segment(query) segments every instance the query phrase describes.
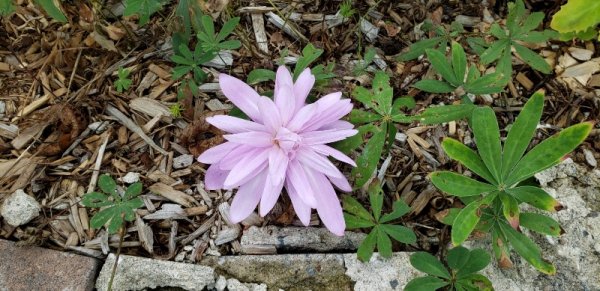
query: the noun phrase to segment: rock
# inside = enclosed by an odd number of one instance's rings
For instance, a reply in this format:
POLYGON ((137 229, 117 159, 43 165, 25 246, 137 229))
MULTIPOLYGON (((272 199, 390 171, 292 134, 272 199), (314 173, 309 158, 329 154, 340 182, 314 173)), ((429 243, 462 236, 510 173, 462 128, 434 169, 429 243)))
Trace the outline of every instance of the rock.
POLYGON ((350 278, 345 274, 346 270, 344 266, 344 255, 340 254, 287 254, 285 255, 253 255, 237 256, 205 257, 200 263, 214 267, 217 273, 224 274, 243 282, 258 282, 266 284, 270 290, 283 289, 287 291, 294 290, 350 290, 354 284, 350 278))
POLYGON ((218 291, 224 291, 227 286, 227 280, 225 277, 221 276, 220 275, 215 284, 215 289, 218 291))
POLYGON ((584 149, 583 151, 584 155, 585 158, 587 163, 592 167, 597 167, 597 162, 593 154, 593 152, 588 149, 584 149))
POLYGON ((409 260, 411 253, 394 253, 391 258, 387 259, 382 258, 375 253, 368 263, 364 263, 358 260, 356 254, 345 254, 344 257, 346 270, 346 274, 355 282, 354 289, 359 291, 363 290, 367 291, 374 290, 402 290, 407 283, 415 277, 423 275, 412 267, 409 260))
MULTIPOLYGON (((215 274, 212 268, 205 266, 150 259, 125 255, 121 255, 117 267, 112 287, 114 291, 121 290, 137 290, 161 287, 175 287, 187 290, 203 290, 206 286, 215 284, 215 274)), ((107 290, 112 271, 113 265, 115 261, 115 256, 110 254, 105 263, 96 282, 96 288, 101 291, 107 290)))
POLYGON ((140 181, 140 173, 132 172, 128 172, 125 176, 121 178, 121 179, 124 183, 129 184, 135 183, 140 181))
MULTIPOLYGON (((554 213, 544 213, 558 221, 566 232, 561 237, 557 238, 538 235, 530 232, 528 234, 540 247, 545 259, 555 264, 557 271, 555 276, 547 276, 538 272, 514 252, 510 255, 515 267, 505 270, 499 269, 496 263, 491 264, 483 271, 492 282, 496 290, 600 290, 600 245, 600 169, 588 170, 583 166, 575 164, 571 159, 566 159, 563 163, 535 175, 543 188, 551 195, 564 205, 564 209, 554 213)), ((490 244, 489 240, 470 242, 470 247, 482 247, 490 250, 490 244)))
POLYGON ((242 247, 274 245, 279 252, 329 252, 356 251, 364 238, 365 234, 353 232, 345 232, 344 237, 339 237, 332 234, 325 228, 299 227, 292 227, 280 228, 275 226, 259 227, 252 226, 242 235, 241 242, 242 247))
POLYGON ((189 166, 193 163, 194 159, 193 155, 185 154, 186 155, 181 155, 173 159, 173 168, 175 169, 179 169, 184 168, 189 166))
POLYGON ((93 290, 95 277, 99 266, 99 260, 92 258, 74 254, 36 247, 18 247, 12 242, 0 240, 0 290, 24 291, 35 290, 63 290, 78 291, 93 290))
POLYGON ((377 38, 379 30, 379 28, 364 18, 361 18, 360 21, 359 26, 360 24, 360 30, 365 34, 366 38, 369 42, 374 42, 377 38))
POLYGON ((19 189, 16 191, 4 201, 0 210, 0 215, 4 218, 7 223, 13 226, 19 226, 27 223, 38 216, 40 211, 40 205, 35 199, 27 194, 23 190, 19 189))
POLYGON ((246 284, 242 283, 236 279, 232 278, 226 280, 227 283, 227 287, 228 291, 267 291, 267 287, 265 284, 261 284, 247 283, 246 284))

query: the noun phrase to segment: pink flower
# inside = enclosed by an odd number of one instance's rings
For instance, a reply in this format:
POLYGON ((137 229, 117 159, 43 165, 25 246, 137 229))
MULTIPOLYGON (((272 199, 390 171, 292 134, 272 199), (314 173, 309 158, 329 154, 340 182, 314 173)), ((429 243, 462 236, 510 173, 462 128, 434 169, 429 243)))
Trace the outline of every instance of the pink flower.
POLYGON ((344 176, 327 157, 329 156, 356 167, 354 161, 339 151, 325 144, 345 139, 357 133, 352 124, 340 119, 351 111, 352 105, 349 99, 341 99, 341 92, 332 93, 322 97, 313 104, 305 104, 306 99, 316 80, 309 69, 304 70, 294 84, 291 74, 283 65, 277 71, 275 83, 274 101, 259 94, 245 83, 231 76, 224 74, 219 74, 219 84, 225 96, 253 121, 222 115, 207 118, 207 122, 228 133, 223 137, 228 141, 206 151, 197 158, 200 163, 211 164, 206 173, 205 180, 206 188, 210 190, 239 188, 231 206, 231 220, 235 223, 240 222, 251 214, 260 202, 259 213, 263 217, 273 208, 284 186, 290 198, 296 213, 302 223, 307 226, 310 222, 311 210, 315 207, 324 225, 333 233, 340 236, 344 234, 345 224, 340 203, 332 184, 344 191, 353 190, 344 176))

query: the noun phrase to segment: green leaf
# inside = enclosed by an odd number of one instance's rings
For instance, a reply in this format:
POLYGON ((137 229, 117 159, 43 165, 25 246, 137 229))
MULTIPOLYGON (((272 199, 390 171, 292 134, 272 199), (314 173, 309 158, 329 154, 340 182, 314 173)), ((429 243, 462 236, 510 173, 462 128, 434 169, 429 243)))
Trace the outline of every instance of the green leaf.
POLYGON ((520 216, 521 227, 522 226, 533 231, 543 234, 553 236, 561 236, 564 232, 559 223, 553 219, 547 216, 540 214, 527 212, 523 212, 520 216))
POLYGON ((506 22, 507 28, 508 28, 510 32, 515 32, 518 30, 518 26, 521 21, 521 20, 525 14, 525 6, 522 0, 517 0, 513 3, 509 5, 509 11, 506 22))
POLYGON ((355 216, 347 213, 344 213, 344 219, 346 224, 346 228, 348 229, 369 228, 375 226, 374 222, 370 220, 366 220, 360 217, 355 216))
POLYGON ((463 82, 459 81, 452 70, 452 66, 447 60, 445 55, 441 52, 437 50, 433 49, 427 49, 426 52, 428 58, 432 66, 442 77, 445 80, 456 87, 460 86, 463 82))
MULTIPOLYGON (((204 33, 212 38, 215 34, 214 24, 212 19, 210 16, 206 15, 202 15, 200 18, 202 26, 204 33)), ((216 38, 211 39, 216 41, 216 38)))
POLYGON ((416 269, 422 272, 435 276, 442 278, 449 279, 452 277, 445 267, 437 258, 430 254, 425 252, 415 252, 410 258, 411 265, 416 269))
POLYGON ((110 234, 113 234, 117 232, 123 225, 123 219, 121 216, 117 215, 113 215, 110 220, 108 224, 107 229, 110 234))
POLYGON ((239 17, 234 17, 224 23, 221 29, 217 35, 215 40, 219 42, 223 40, 232 33, 235 28, 239 23, 240 19, 239 17))
POLYGON ((98 185, 103 192, 112 196, 116 195, 118 196, 117 192, 117 187, 116 182, 108 175, 104 174, 99 177, 98 181, 98 185))
POLYGON ((391 113, 393 93, 393 89, 389 84, 389 76, 381 71, 376 72, 376 73, 372 83, 372 89, 373 93, 372 98, 372 107, 375 111, 381 115, 386 115, 391 113))
POLYGON ((525 179, 540 171, 548 168, 560 162, 560 159, 573 150, 587 137, 593 127, 593 123, 589 122, 584 122, 567 128, 540 143, 526 154, 517 164, 507 178, 506 185, 512 185, 525 179))
POLYGON ((480 209, 481 203, 480 201, 476 201, 468 204, 460 211, 452 225, 451 238, 453 245, 457 246, 463 243, 468 237, 475 228, 481 217, 481 213, 480 209))
POLYGON ((545 15, 543 12, 535 12, 528 15, 520 28, 521 33, 522 32, 528 32, 535 29, 541 24, 544 19, 545 15))
POLYGON ((502 39, 495 42, 482 53, 480 57, 480 60, 482 64, 486 65, 491 63, 499 58, 503 52, 507 50, 510 51, 510 43, 508 39, 502 39))
POLYGON ((123 210, 130 214, 125 216, 129 222, 130 221, 134 219, 134 210, 143 206, 144 204, 141 198, 137 197, 130 200, 122 202, 120 206, 124 208, 123 210))
POLYGON ((14 12, 15 10, 15 8, 12 2, 12 0, 1 0, 0 3, 0 16, 7 16, 14 12))
POLYGON ((424 124, 436 124, 461 119, 470 116, 476 106, 469 104, 461 104, 459 105, 449 105, 433 107, 430 107, 424 110, 421 114, 414 116, 414 120, 418 121, 424 124))
POLYGON ((496 181, 502 182, 501 171, 502 155, 498 125, 496 117, 492 108, 488 107, 482 107, 474 109, 472 119, 472 126, 473 132, 480 156, 490 172, 496 181))
POLYGON ((518 200, 529 204, 539 209, 554 212, 559 210, 563 208, 563 207, 560 203, 544 190, 538 187, 532 186, 522 186, 509 189, 506 189, 506 191, 518 200))
POLYGON ((512 266, 512 261, 511 263, 507 240, 502 233, 498 225, 496 223, 491 231, 492 235, 492 249, 495 256, 498 262, 498 265, 502 268, 506 268, 512 266))
POLYGON ((356 149, 361 145, 362 145, 364 141, 364 137, 367 133, 372 132, 378 128, 372 124, 367 124, 357 127, 358 134, 347 138, 341 141, 334 143, 334 147, 344 153, 347 154, 356 149))
POLYGON ((528 48, 519 44, 513 43, 513 46, 521 58, 530 66, 534 69, 543 73, 548 74, 552 73, 552 69, 548 63, 539 55, 528 48))
POLYGON ((239 48, 240 46, 241 48, 241 42, 238 40, 229 40, 219 43, 219 48, 222 50, 234 50, 239 48))
POLYGON ((379 252, 379 253, 383 258, 387 258, 391 257, 392 253, 392 246, 391 241, 387 234, 383 231, 381 230, 379 226, 378 226, 374 228, 378 229, 377 234, 377 248, 379 252))
POLYGON ((171 78, 174 80, 178 80, 185 75, 192 71, 193 67, 187 66, 176 66, 173 70, 171 78))
POLYGON ((511 226, 515 229, 518 229, 519 225, 519 210, 518 201, 512 196, 504 192, 500 192, 499 197, 502 204, 502 208, 504 216, 508 221, 511 226))
POLYGON ((427 39, 421 40, 410 45, 409 50, 405 53, 401 54, 398 58, 399 61, 406 61, 411 60, 417 58, 421 55, 425 54, 425 50, 436 47, 438 45, 443 41, 443 37, 435 37, 427 39))
POLYGON ((129 200, 141 194, 143 185, 142 184, 141 182, 137 182, 132 184, 126 189, 124 196, 124 200, 129 200))
POLYGON ((115 209, 114 207, 110 207, 108 208, 100 211, 94 215, 90 221, 90 226, 94 229, 99 229, 112 219, 115 213, 115 209))
POLYGON ((600 2, 596 1, 576 0, 570 0, 564 5, 561 8, 557 13, 555 13, 550 24, 551 28, 561 33, 575 32, 584 31, 591 27, 596 27, 599 22, 600 24, 600 2))
POLYGON ((430 174, 429 177, 431 181, 436 187, 445 192, 459 197, 474 196, 494 191, 498 188, 490 184, 480 182, 462 175, 453 172, 445 171, 438 171, 430 174))
POLYGON ((448 156, 453 159, 458 161, 464 165, 476 174, 485 179, 492 184, 497 185, 498 183, 491 174, 477 153, 463 144, 461 142, 451 138, 444 138, 442 143, 442 147, 448 156))
POLYGON ((89 192, 91 193, 86 193, 82 198, 81 203, 86 207, 90 207, 97 208, 104 207, 110 205, 111 205, 115 202, 109 200, 107 196, 105 194, 97 192, 89 192))
POLYGON ((463 83, 467 67, 467 59, 464 50, 460 44, 456 42, 452 42, 452 66, 454 71, 454 75, 455 75, 459 83, 463 83))
POLYGON ((457 208, 449 208, 445 214, 441 217, 438 218, 443 224, 450 225, 450 227, 453 223, 455 219, 458 214, 463 209, 457 208))
POLYGON ((506 179, 508 175, 521 158, 534 135, 537 126, 542 114, 544 102, 544 92, 538 91, 529 99, 516 119, 509 132, 504 144, 503 153, 502 178, 506 179))
POLYGON ((547 31, 531 31, 525 34, 520 35, 517 37, 515 37, 516 40, 520 40, 525 42, 534 43, 543 43, 547 41, 551 38, 550 33, 546 32, 550 30, 545 30, 547 31))
POLYGON ((454 91, 455 87, 443 81, 436 80, 430 79, 425 79, 417 82, 412 86, 423 91, 431 93, 449 93, 454 91))
POLYGON ((448 267, 452 269, 457 270, 461 269, 469 259, 470 254, 469 250, 464 247, 460 246, 456 246, 448 251, 447 257, 447 261, 448 267))
POLYGON ((476 95, 497 93, 502 92, 509 79, 504 77, 504 73, 503 75, 499 70, 498 72, 487 74, 479 78, 472 81, 465 85, 465 91, 476 95))
POLYGON ((490 26, 490 34, 501 40, 503 39, 507 39, 507 35, 505 30, 501 28, 499 24, 496 22, 490 26))
POLYGON ((373 127, 373 134, 365 146, 361 154, 356 161, 357 164, 362 166, 353 168, 352 175, 356 177, 355 184, 356 188, 362 187, 370 178, 376 169, 380 159, 385 141, 387 128, 386 128, 385 123, 380 127, 373 127))
POLYGON ((309 66, 313 62, 323 53, 323 49, 316 49, 312 43, 308 43, 302 51, 302 55, 298 59, 296 65, 294 69, 293 79, 296 80, 303 70, 309 66))
POLYGON ((393 204, 393 208, 392 212, 387 214, 383 215, 379 221, 381 223, 386 223, 393 220, 397 219, 404 215, 410 211, 410 208, 403 200, 399 199, 401 200, 396 200, 393 204))
POLYGON ((396 225, 383 224, 378 227, 382 230, 395 240, 405 244, 414 244, 417 240, 415 233, 410 229, 404 226, 396 225))
POLYGON ((380 218, 383 205, 383 192, 379 183, 372 183, 369 187, 368 189, 369 197, 373 214, 374 214, 375 221, 379 221, 380 218))
POLYGON ((374 228, 367 236, 363 241, 359 247, 357 251, 357 258, 363 262, 368 262, 372 255, 376 245, 378 233, 377 228, 374 228))
POLYGON ((419 277, 412 280, 404 287, 404 291, 434 291, 446 286, 450 284, 448 282, 439 278, 431 276, 427 276, 425 277, 419 277))
POLYGON ((494 289, 491 282, 488 278, 483 275, 479 274, 471 274, 457 280, 457 285, 463 285, 464 290, 475 291, 493 291, 494 289))
POLYGON ((142 26, 146 24, 149 20, 150 16, 156 12, 162 9, 162 7, 165 2, 164 0, 126 0, 124 4, 125 8, 123 14, 125 16, 130 16, 136 14, 139 16, 139 25, 142 26))
POLYGON ((549 275, 553 275, 556 273, 556 269, 554 265, 546 261, 542 257, 541 252, 538 246, 526 236, 519 232, 518 232, 504 222, 499 224, 501 230, 508 240, 515 251, 534 267, 541 272, 549 275))
POLYGON ((66 23, 68 21, 66 17, 61 10, 60 6, 60 2, 52 0, 36 0, 36 1, 51 17, 60 22, 66 23))
POLYGON ((276 75, 274 71, 266 69, 254 69, 248 74, 247 81, 248 85, 252 85, 267 81, 271 81, 275 80, 276 75))
POLYGON ((354 198, 348 195, 344 195, 342 199, 343 207, 344 211, 345 211, 361 219, 368 221, 375 221, 371 214, 368 211, 363 205, 354 198))
POLYGON ((490 255, 486 251, 482 249, 475 249, 469 252, 468 259, 464 265, 460 268, 456 274, 457 278, 464 278, 468 275, 475 273, 483 269, 490 263, 491 259, 490 255))
POLYGON ((407 110, 411 110, 416 107, 416 103, 413 97, 411 96, 404 96, 394 100, 392 107, 392 112, 391 110, 392 115, 399 114, 400 114, 403 108, 407 110))

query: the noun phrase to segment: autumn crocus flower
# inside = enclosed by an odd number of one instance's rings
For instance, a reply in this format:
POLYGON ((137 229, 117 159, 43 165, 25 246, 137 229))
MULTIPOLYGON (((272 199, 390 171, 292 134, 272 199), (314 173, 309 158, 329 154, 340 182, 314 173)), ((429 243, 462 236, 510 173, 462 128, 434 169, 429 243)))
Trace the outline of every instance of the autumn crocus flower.
POLYGON ((291 73, 282 65, 277 71, 275 83, 274 100, 261 96, 247 84, 231 76, 224 74, 219 74, 219 83, 222 91, 226 97, 249 117, 252 121, 224 115, 220 115, 207 118, 207 122, 228 133, 223 137, 228 141, 206 151, 197 158, 200 163, 211 164, 205 175, 205 187, 210 190, 239 188, 233 200, 230 211, 231 220, 236 224, 249 216, 260 202, 259 213, 263 217, 273 208, 284 186, 285 187, 298 217, 305 226, 310 223, 311 209, 316 208, 319 215, 325 226, 333 233, 340 236, 344 234, 345 224, 340 203, 332 184, 344 191, 351 191, 351 187, 345 177, 332 163, 328 156, 356 167, 354 161, 339 151, 325 144, 345 139, 357 133, 352 124, 340 119, 351 111, 352 105, 349 99, 341 99, 341 92, 332 93, 322 97, 312 104, 306 104, 306 99, 316 80, 309 69, 304 70, 294 84, 291 73))

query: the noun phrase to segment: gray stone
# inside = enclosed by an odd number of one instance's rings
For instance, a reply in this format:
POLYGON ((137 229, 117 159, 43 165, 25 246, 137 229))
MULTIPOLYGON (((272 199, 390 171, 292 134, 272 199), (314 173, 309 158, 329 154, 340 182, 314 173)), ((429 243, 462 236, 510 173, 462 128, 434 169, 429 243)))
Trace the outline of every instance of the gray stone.
POLYGON ((0 240, 0 290, 22 291, 37 290, 58 290, 81 291, 93 290, 95 277, 99 266, 99 260, 92 258, 74 254, 36 247, 28 246, 18 246, 14 243, 9 241, 0 240))
POLYGON ((342 238, 331 234, 326 228, 299 227, 292 227, 280 228, 275 226, 259 227, 251 226, 243 235, 241 239, 241 244, 243 247, 273 245, 279 252, 345 252, 357 250, 360 244, 364 238, 366 234, 353 232, 346 232, 342 238))
POLYGON ((27 194, 22 190, 18 189, 4 201, 0 210, 0 215, 4 218, 7 223, 13 226, 19 226, 27 223, 38 216, 40 211, 40 204, 32 197, 27 194))
POLYGON ((394 253, 390 259, 384 259, 375 253, 368 263, 364 263, 358 260, 356 254, 345 254, 344 257, 346 270, 345 274, 349 276, 351 280, 355 281, 354 290, 362 291, 379 290, 402 290, 404 287, 413 277, 422 276, 422 274, 411 266, 409 260, 411 253, 394 253))
POLYGON ((173 159, 173 168, 175 169, 179 169, 184 168, 189 166, 193 163, 194 159, 193 155, 185 154, 186 155, 181 155, 173 159))
POLYGON ((215 284, 215 289, 218 291, 224 291, 227 286, 227 279, 223 276, 219 276, 215 284))
POLYGON ((140 181, 140 173, 134 172, 128 172, 121 180, 125 183, 130 184, 135 183, 140 181))
MULTIPOLYGON (((206 286, 215 284, 215 274, 212 268, 205 266, 190 264, 171 262, 131 256, 121 255, 117 266, 113 283, 112 290, 139 290, 148 288, 167 287, 173 287, 182 288, 186 290, 203 290, 206 286)), ((96 288, 102 291, 108 289, 108 285, 112 272, 113 265, 115 261, 115 256, 110 254, 105 263, 96 282, 96 288)))
POLYGON ((254 255, 236 256, 206 257, 202 260, 202 264, 214 267, 216 272, 230 278, 234 278, 242 282, 251 283, 264 283, 271 290, 283 289, 287 291, 294 290, 350 290, 354 284, 350 278, 345 274, 344 259, 344 254, 287 254, 285 255, 254 255))

